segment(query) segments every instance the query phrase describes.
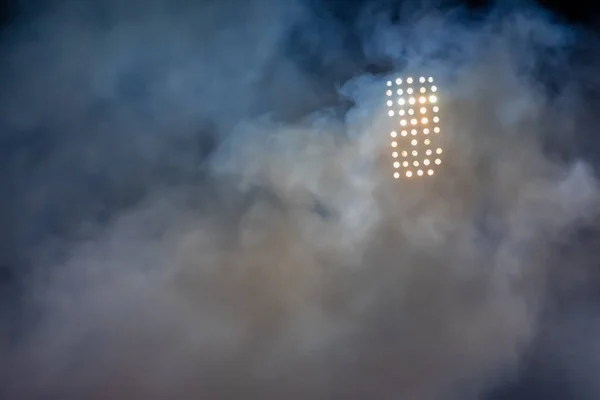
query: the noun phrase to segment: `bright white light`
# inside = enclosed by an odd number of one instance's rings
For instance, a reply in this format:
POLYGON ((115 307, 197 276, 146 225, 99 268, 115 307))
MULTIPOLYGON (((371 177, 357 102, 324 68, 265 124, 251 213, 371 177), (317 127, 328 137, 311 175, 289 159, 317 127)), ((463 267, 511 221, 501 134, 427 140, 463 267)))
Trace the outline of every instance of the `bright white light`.
POLYGON ((402 119, 400 122, 401 126, 406 126, 407 122, 405 119, 402 119))
POLYGON ((439 116, 438 118, 437 116, 433 118, 433 122, 436 123, 440 122, 439 121, 439 116))
POLYGON ((434 127, 434 131, 435 133, 439 133, 440 132, 440 128, 438 127, 434 127))
POLYGON ((428 166, 430 163, 429 159, 424 159, 423 163, 424 163, 425 166, 428 166))
POLYGON ((410 178, 412 176, 412 172, 411 171, 407 171, 406 174, 406 176, 410 178))
POLYGON ((400 167, 400 163, 396 161, 396 162, 393 163, 393 167, 395 168, 399 168, 400 167))
POLYGON ((408 77, 406 81, 408 84, 412 84, 413 82, 413 81, 412 77, 408 77))
POLYGON ((415 157, 418 155, 418 151, 414 150, 412 152, 412 156, 416 156, 415 157))
POLYGON ((399 85, 402 83, 402 79, 398 78, 396 80, 396 84, 399 85))
POLYGON ((393 176, 395 179, 399 179, 400 178, 400 174, 398 172, 394 172, 393 176))
POLYGON ((393 105, 393 101, 392 100, 388 100, 387 103, 388 106, 392 106, 393 105))
POLYGON ((431 169, 428 170, 428 175, 431 176, 434 174, 434 171, 431 169))
POLYGON ((414 113, 414 111, 412 108, 408 110, 408 113, 411 115, 415 114, 414 113))
POLYGON ((417 120, 413 118, 412 120, 411 118, 411 123, 412 125, 416 125, 417 124, 417 120))
POLYGON ((398 158, 398 152, 394 151, 392 154, 393 159, 394 158, 398 158))
POLYGON ((422 118, 421 121, 422 124, 426 124, 428 123, 428 119, 426 118, 422 118))
POLYGON ((412 129, 411 132, 411 133, 413 136, 417 135, 417 130, 416 129, 412 129))
POLYGON ((430 131, 429 130, 428 128, 424 128, 423 131, 424 134, 427 135, 428 135, 430 131))
POLYGON ((440 165, 441 164, 441 160, 440 159, 436 159, 435 162, 436 165, 440 165))
POLYGON ((403 90, 402 89, 398 89, 397 92, 398 95, 402 95, 403 94, 403 90))
POLYGON ((396 141, 392 141, 391 144, 392 147, 395 148, 396 148, 398 144, 397 143, 396 141))
POLYGON ((402 136, 407 136, 407 131, 406 130, 402 130, 401 133, 402 136))
POLYGON ((412 88, 408 88, 407 90, 407 94, 412 94, 413 93, 413 89, 412 88))
POLYGON ((437 91, 437 87, 436 86, 432 86, 431 89, 432 92, 436 92, 437 91))
POLYGON ((431 103, 436 103, 437 101, 437 97, 432 95, 432 96, 429 97, 430 104, 431 103))
POLYGON ((427 149, 426 151, 426 155, 428 156, 432 154, 432 150, 431 149, 427 149))
POLYGON ((398 98, 398 104, 402 106, 403 105, 405 104, 405 100, 404 98, 400 98, 399 100, 398 98))
POLYGON ((421 113, 424 114, 426 113, 426 107, 421 107, 420 110, 421 113))
POLYGON ((414 139, 411 141, 411 145, 416 146, 417 145, 417 141, 418 140, 414 139))
POLYGON ((417 167, 419 166, 419 162, 415 160, 413 163, 414 166, 417 167))
POLYGON ((409 166, 409 162, 407 161, 405 161, 402 163, 403 167, 407 168, 409 166))
POLYGON ((426 98, 424 97, 420 97, 419 100, 420 103, 423 104, 426 102, 426 98))
POLYGON ((393 138, 397 137, 397 133, 396 131, 392 131, 390 134, 391 137, 393 138))
POLYGON ((425 145, 429 145, 431 143, 430 139, 425 139, 424 143, 425 145))
POLYGON ((390 117, 394 116, 394 112, 395 111, 391 110, 389 112, 388 110, 388 114, 390 117))
POLYGON ((420 77, 419 80, 420 83, 424 83, 425 82, 425 78, 424 77, 420 77))
POLYGON ((392 86, 392 81, 387 81, 387 85, 388 87, 392 86))
POLYGON ((442 149, 440 148, 439 147, 436 151, 437 154, 442 154, 442 149))
POLYGON ((421 176, 423 175, 423 171, 419 169, 417 172, 418 175, 421 176))
POLYGON ((428 80, 428 82, 431 82, 429 83, 433 82, 433 77, 429 77, 428 80))
POLYGON ((401 154, 403 157, 407 157, 408 154, 407 151, 402 151, 401 154))
POLYGON ((404 116, 405 114, 405 110, 403 109, 402 108, 399 112, 399 116, 404 116))
POLYGON ((392 96, 392 91, 391 90, 387 90, 386 93, 387 96, 392 96))
POLYGON ((425 87, 421 87, 420 89, 420 93, 425 93, 426 92, 426 88, 425 87))
POLYGON ((432 108, 435 113, 437 113, 439 111, 439 107, 437 106, 435 106, 432 108))
POLYGON ((413 105, 413 103, 414 105, 416 101, 414 97, 411 97, 409 100, 409 104, 413 105))

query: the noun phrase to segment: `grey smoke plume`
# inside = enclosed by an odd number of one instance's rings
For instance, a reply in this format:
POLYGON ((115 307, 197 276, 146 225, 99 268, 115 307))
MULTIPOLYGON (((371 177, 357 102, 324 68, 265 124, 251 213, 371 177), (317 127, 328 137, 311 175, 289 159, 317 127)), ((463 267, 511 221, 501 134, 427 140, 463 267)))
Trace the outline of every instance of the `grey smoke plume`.
MULTIPOLYGON (((355 24, 366 60, 392 59, 395 75, 414 70, 437 76, 444 99, 442 112, 446 159, 443 177, 427 185, 393 181, 385 159, 389 123, 382 100, 385 77, 356 72, 365 61, 343 47, 345 32, 311 3, 258 0, 250 2, 108 2, 66 1, 5 32, 0 118, 5 144, 12 146, 3 163, 6 190, 4 262, 26 264, 20 306, 0 331, 2 398, 257 398, 318 399, 340 398, 477 399, 490 387, 516 373, 540 329, 552 275, 570 276, 571 263, 582 265, 594 255, 580 253, 569 262, 556 249, 570 231, 596 222, 599 192, 592 168, 584 160, 559 160, 544 150, 546 142, 574 135, 587 111, 578 75, 569 71, 569 53, 582 33, 558 24, 537 8, 494 10, 476 21, 461 11, 423 7, 405 10, 394 25, 383 11, 365 8, 355 24), (344 114, 334 104, 337 95, 353 104, 344 114), (354 75, 335 90, 336 77, 354 75), (543 82, 559 82, 552 91, 543 82)), ((583 393, 599 393, 591 379, 581 378, 583 393)), ((564 361, 581 377, 578 359, 564 361)))

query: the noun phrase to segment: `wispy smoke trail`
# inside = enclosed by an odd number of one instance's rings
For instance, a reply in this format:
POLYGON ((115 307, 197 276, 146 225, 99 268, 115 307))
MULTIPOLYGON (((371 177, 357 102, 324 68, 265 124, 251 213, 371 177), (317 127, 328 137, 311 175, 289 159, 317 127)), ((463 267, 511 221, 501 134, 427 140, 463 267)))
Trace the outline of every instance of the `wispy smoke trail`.
MULTIPOLYGON (((343 46, 347 32, 312 4, 258 0, 251 2, 155 2, 67 1, 8 30, 3 44, 0 119, 6 151, 2 164, 5 192, 3 264, 22 265, 19 311, 8 313, 0 330, 0 368, 3 398, 328 398, 478 399, 491 387, 515 374, 539 333, 554 275, 572 276, 558 245, 580 226, 594 226, 598 210, 599 190, 591 166, 580 160, 559 160, 546 151, 549 142, 569 135, 577 128, 570 107, 584 102, 577 75, 568 72, 569 56, 582 33, 556 23, 537 8, 495 9, 477 19, 463 10, 424 7, 403 11, 395 24, 380 10, 364 9, 355 25, 365 59, 343 46), (417 70, 438 77, 445 98, 442 111, 446 160, 443 178, 428 185, 392 181, 384 156, 389 125, 381 100, 386 77, 360 73, 361 64, 390 59, 397 73, 417 70)), ((582 393, 599 393, 588 378, 582 378, 582 393)), ((571 262, 583 266, 593 255, 580 252, 571 262)), ((566 361, 580 375, 579 359, 566 361)))

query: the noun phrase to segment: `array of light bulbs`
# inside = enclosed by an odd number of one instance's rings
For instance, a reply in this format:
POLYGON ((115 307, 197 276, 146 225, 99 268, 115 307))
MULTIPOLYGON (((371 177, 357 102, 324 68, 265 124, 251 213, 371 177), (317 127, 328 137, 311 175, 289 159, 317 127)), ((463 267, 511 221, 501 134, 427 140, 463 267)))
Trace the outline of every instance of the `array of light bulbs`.
POLYGON ((433 176, 437 166, 441 165, 442 148, 437 145, 439 141, 440 127, 439 109, 437 91, 433 77, 421 77, 417 78, 407 77, 406 79, 398 78, 394 80, 388 80, 386 84, 386 103, 388 107, 388 116, 394 119, 394 128, 390 133, 394 173, 394 178, 398 179, 402 176, 409 178, 423 176, 433 176))

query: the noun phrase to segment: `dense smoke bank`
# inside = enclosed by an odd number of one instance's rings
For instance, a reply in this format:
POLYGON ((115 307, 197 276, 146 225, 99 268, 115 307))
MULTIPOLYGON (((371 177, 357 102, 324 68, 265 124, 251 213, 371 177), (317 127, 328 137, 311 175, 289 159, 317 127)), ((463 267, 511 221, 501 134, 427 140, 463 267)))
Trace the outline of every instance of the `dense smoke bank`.
MULTIPOLYGON (((587 247, 568 253, 568 236, 583 226, 595 228, 599 194, 593 170, 585 161, 548 152, 549 143, 563 143, 580 130, 594 132, 595 122, 582 87, 583 77, 570 67, 574 47, 589 37, 535 8, 495 9, 476 17, 462 10, 426 6, 403 9, 393 24, 384 9, 364 7, 354 23, 355 47, 345 45, 351 35, 332 16, 312 3, 257 0, 250 2, 106 2, 66 1, 25 18, 3 34, 0 127, 3 137, 2 192, 8 194, 2 212, 2 264, 23 266, 0 325, 0 394, 7 399, 181 398, 312 399, 352 398, 479 399, 490 388, 516 376, 543 329, 549 296, 556 275, 567 285, 588 274, 595 255, 587 247), (383 102, 384 81, 407 71, 420 71, 439 80, 445 153, 443 174, 425 183, 392 180, 386 156, 390 123, 383 102), (388 76, 360 72, 362 66, 384 60, 395 66, 388 76)), ((579 327, 589 315, 584 313, 548 339, 578 341, 577 359, 559 351, 552 353, 577 380, 579 398, 600 393, 592 378, 598 357, 583 350, 596 339, 597 323, 579 327)))

